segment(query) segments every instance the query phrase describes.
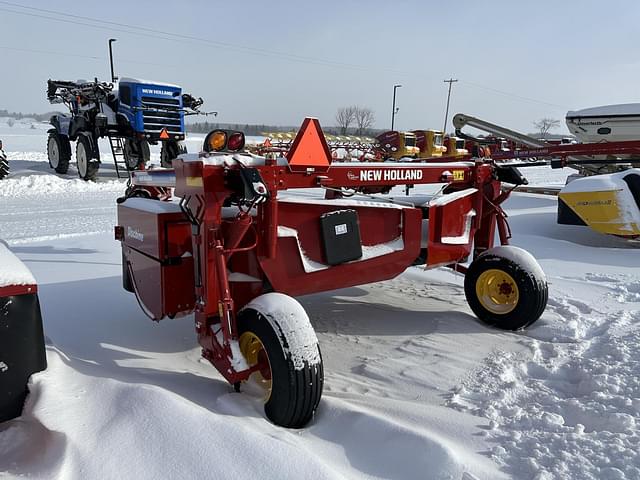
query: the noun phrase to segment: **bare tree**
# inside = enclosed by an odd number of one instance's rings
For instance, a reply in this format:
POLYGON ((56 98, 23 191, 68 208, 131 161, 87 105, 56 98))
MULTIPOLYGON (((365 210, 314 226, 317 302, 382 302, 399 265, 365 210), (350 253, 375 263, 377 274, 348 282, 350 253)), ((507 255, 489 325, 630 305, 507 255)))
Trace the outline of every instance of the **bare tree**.
POLYGON ((355 121, 358 128, 357 133, 361 135, 369 128, 374 124, 375 118, 374 112, 370 109, 365 107, 356 107, 355 117, 355 121))
POLYGON ((357 107, 353 106, 347 107, 342 107, 338 109, 335 119, 339 128, 340 128, 341 134, 347 134, 349 127, 353 124, 356 119, 356 115, 357 107))
POLYGON ((545 117, 539 120, 540 121, 533 122, 533 124, 540 134, 541 138, 545 138, 549 131, 556 129, 560 125, 560 121, 556 119, 548 118, 545 117))

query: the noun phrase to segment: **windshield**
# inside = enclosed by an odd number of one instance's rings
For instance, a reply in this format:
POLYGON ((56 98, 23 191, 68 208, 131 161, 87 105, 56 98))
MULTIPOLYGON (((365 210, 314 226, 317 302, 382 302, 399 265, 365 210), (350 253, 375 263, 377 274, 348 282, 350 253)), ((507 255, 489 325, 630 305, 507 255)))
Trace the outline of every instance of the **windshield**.
POLYGON ((405 147, 415 147, 416 143, 416 139, 415 136, 405 136, 405 147))

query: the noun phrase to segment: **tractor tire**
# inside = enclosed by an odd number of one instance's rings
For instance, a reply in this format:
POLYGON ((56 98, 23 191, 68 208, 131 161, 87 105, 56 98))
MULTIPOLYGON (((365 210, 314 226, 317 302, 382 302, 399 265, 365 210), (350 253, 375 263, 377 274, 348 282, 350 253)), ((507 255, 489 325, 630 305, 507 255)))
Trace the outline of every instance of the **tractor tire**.
POLYGON ((86 181, 94 181, 99 168, 99 161, 90 161, 96 158, 94 150, 90 140, 84 135, 80 135, 77 140, 76 151, 76 161, 79 177, 86 181))
POLYGON ((511 246, 501 246, 487 250, 472 262, 465 276, 464 284, 465 296, 470 307, 479 319, 486 324, 500 329, 515 331, 531 325, 542 315, 548 301, 548 286, 544 273, 532 255, 520 248, 511 246))
MULTIPOLYGON (((255 380, 263 389, 265 414, 274 424, 289 428, 302 428, 312 419, 320 400, 324 382, 322 360, 317 340, 313 334, 315 342, 310 345, 300 345, 300 340, 305 338, 304 334, 300 335, 296 332, 290 332, 279 323, 282 312, 264 315, 260 312, 251 308, 251 304, 240 313, 237 322, 240 348, 249 366, 261 365, 259 370, 253 374, 251 380, 255 380), (313 360, 303 360, 295 352, 312 352, 313 360)), ((296 325, 303 330, 307 327, 302 323, 307 321, 309 329, 313 330, 303 309, 298 305, 303 314, 304 318, 296 318, 296 312, 282 310, 295 319, 296 325)), ((278 296, 293 300, 285 295, 277 293, 270 293, 258 298, 270 296, 278 296)))
POLYGON ((166 141, 162 142, 161 153, 160 151, 161 166, 165 168, 173 168, 172 161, 179 155, 187 152, 186 146, 180 143, 173 141, 166 141))
POLYGON ((56 133, 50 133, 47 142, 47 151, 49 164, 58 174, 66 174, 68 170, 69 164, 71 157, 71 147, 70 142, 67 136, 56 133))
POLYGON ((146 165, 150 160, 150 150, 149 143, 145 140, 125 139, 123 151, 125 162, 127 170, 131 171, 139 169, 141 165, 146 165))
POLYGON ((4 156, 0 156, 0 180, 4 179, 9 173, 9 165, 8 161, 4 156))

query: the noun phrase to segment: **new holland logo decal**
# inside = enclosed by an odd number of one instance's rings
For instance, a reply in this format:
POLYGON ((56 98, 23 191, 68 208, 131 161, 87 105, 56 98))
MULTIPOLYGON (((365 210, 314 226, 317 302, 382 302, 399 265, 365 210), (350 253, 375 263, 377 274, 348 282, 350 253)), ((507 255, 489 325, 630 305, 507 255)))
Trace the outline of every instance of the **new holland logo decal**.
POLYGON ((351 180, 358 180, 364 182, 389 181, 410 181, 421 180, 423 177, 423 171, 419 169, 398 169, 384 168, 386 169, 366 170, 361 170, 359 176, 355 175, 351 172, 347 172, 347 177, 351 180))

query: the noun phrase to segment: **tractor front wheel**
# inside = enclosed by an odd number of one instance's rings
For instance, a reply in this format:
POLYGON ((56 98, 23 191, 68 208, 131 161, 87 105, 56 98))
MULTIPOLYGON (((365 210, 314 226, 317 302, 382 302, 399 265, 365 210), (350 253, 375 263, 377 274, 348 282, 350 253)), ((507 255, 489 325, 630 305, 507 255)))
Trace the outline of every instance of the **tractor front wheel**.
POLYGON ((0 180, 8 176, 9 172, 9 165, 8 160, 4 156, 0 156, 0 180))
POLYGON ((76 151, 76 161, 78 172, 80 178, 87 181, 91 180, 95 180, 99 166, 99 162, 96 157, 91 141, 86 135, 80 135, 77 140, 76 151))
POLYGON ((542 314, 546 306, 548 298, 548 287, 544 273, 532 255, 520 248, 511 246, 500 246, 485 251, 471 264, 465 276, 464 287, 468 304, 480 320, 489 325, 506 330, 518 330, 535 322, 542 314))
POLYGON ((161 166, 165 168, 173 168, 172 163, 173 159, 177 158, 179 154, 187 153, 187 150, 184 144, 173 141, 166 141, 162 142, 161 153, 160 151, 161 166))
POLYGON ((48 138, 47 147, 48 160, 50 167, 60 174, 67 174, 69 164, 71 157, 71 146, 68 137, 57 133, 50 133, 48 138))
POLYGON ((238 318, 239 347, 247 363, 254 371, 249 381, 258 385, 263 400, 266 415, 275 424, 290 428, 300 428, 305 426, 312 418, 319 404, 323 387, 323 365, 317 338, 303 309, 297 301, 281 293, 268 293, 257 298, 241 311, 238 318))
POLYGON ((150 150, 149 143, 145 140, 125 139, 123 151, 126 166, 128 170, 132 171, 138 169, 142 165, 146 165, 150 160, 150 150))

